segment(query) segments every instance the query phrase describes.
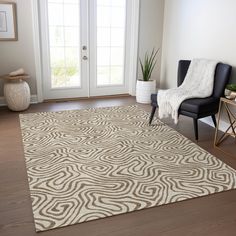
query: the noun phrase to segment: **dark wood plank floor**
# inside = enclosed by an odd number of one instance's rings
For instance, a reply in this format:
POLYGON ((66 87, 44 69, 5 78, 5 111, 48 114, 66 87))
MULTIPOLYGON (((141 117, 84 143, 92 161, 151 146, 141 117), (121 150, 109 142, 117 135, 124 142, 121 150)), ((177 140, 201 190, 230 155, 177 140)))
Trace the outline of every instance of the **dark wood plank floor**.
MULTIPOLYGON (((232 190, 227 192, 153 208, 85 223, 75 225, 40 233, 41 236, 125 236, 142 236, 165 235, 165 236, 204 235, 221 236, 236 235, 236 191, 232 190)), ((5 108, 0 108, 0 236, 33 236, 38 234, 35 232, 29 192, 20 131, 18 115, 20 113, 10 111, 5 108)), ((131 97, 126 98, 93 99, 69 102, 53 103, 48 103, 32 105, 27 112, 54 111, 62 110, 81 109, 91 107, 117 106, 122 105, 135 104, 135 99, 131 97)), ((219 158, 236 169, 236 158, 228 156, 213 148, 214 129, 201 122, 199 126, 200 134, 200 140, 197 144, 205 149, 219 158)), ((190 139, 194 141, 192 123, 191 119, 181 117, 177 127, 167 120, 167 124, 171 126, 190 139)), ((150 111, 150 106, 146 105, 141 106, 148 111, 150 111)), ((231 149, 236 153, 235 146, 231 145, 231 149)))

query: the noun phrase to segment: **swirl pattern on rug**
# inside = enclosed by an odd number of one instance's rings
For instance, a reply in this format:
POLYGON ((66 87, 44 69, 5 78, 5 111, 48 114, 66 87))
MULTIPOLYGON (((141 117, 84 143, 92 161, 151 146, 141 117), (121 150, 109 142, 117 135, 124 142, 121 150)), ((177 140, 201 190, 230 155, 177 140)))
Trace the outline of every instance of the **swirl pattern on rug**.
POLYGON ((56 112, 45 112, 20 115, 22 133, 29 184, 31 195, 36 231, 42 231, 106 217, 198 197, 236 188, 236 171, 160 121, 155 119, 155 125, 149 126, 148 122, 149 114, 136 106, 128 106, 126 107, 117 107, 56 112))

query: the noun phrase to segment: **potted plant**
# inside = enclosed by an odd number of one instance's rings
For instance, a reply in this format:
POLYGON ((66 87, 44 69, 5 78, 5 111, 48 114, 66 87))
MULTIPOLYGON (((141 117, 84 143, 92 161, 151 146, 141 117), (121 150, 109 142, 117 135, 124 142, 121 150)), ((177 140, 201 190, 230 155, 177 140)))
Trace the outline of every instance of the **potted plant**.
POLYGON ((139 57, 139 60, 142 72, 142 78, 141 80, 137 80, 136 91, 136 101, 139 103, 143 103, 147 104, 151 102, 151 94, 156 92, 156 80, 151 80, 151 77, 152 73, 157 61, 156 62, 156 57, 159 50, 160 49, 157 50, 153 49, 150 55, 147 53, 145 54, 144 61, 142 61, 139 57))
POLYGON ((236 97, 236 84, 228 84, 225 89, 225 93, 224 91, 226 98, 233 99, 236 97))

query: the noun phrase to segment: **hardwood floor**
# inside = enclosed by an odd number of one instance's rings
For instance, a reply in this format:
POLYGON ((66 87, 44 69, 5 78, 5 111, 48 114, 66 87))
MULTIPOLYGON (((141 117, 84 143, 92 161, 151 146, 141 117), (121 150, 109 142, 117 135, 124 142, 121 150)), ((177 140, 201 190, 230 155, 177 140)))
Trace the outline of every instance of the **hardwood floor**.
MULTIPOLYGON (((130 213, 66 227, 40 233, 41 236, 113 236, 141 236, 166 235, 164 236, 204 235, 221 236, 236 235, 236 190, 230 191, 190 200, 130 213)), ((20 113, 10 111, 5 108, 0 108, 0 212, 0 236, 30 236, 39 235, 35 232, 29 192, 20 131, 18 115, 20 113)), ((32 105, 26 112, 56 111, 63 110, 81 109, 91 107, 95 107, 118 106, 122 105, 135 104, 135 99, 131 97, 94 99, 68 102, 47 103, 32 105)), ((213 147, 214 133, 214 129, 205 124, 200 122, 199 127, 199 145, 223 161, 236 169, 236 158, 228 156, 213 147)), ((180 117, 180 121, 178 125, 174 125, 169 121, 165 122, 193 141, 194 139, 192 120, 184 117, 180 117)), ((145 110, 150 111, 150 105, 141 105, 145 110)), ((229 145, 230 149, 236 153, 235 144, 229 145)))

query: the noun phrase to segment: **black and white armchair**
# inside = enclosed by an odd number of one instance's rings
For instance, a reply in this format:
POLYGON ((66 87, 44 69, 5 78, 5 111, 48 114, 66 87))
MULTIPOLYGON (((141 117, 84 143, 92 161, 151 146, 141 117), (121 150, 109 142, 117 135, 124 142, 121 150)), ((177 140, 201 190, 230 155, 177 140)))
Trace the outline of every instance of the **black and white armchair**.
MULTIPOLYGON (((218 109, 219 105, 220 97, 224 95, 224 90, 229 80, 232 68, 229 64, 218 63, 216 67, 214 81, 214 87, 213 91, 212 96, 205 98, 196 98, 185 100, 181 105, 178 112, 180 116, 181 115, 187 116, 193 118, 193 121, 195 133, 195 139, 198 140, 198 119, 206 117, 211 116, 215 126, 216 126, 216 121, 215 114, 218 113, 218 109)), ((177 81, 179 87, 184 80, 188 70, 191 61, 187 60, 180 60, 178 67, 178 75, 177 81)), ((151 94, 151 101, 152 109, 150 117, 149 124, 151 124, 157 107, 158 107, 157 100, 157 94, 151 94)))

